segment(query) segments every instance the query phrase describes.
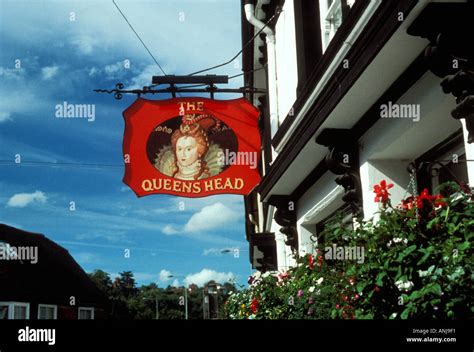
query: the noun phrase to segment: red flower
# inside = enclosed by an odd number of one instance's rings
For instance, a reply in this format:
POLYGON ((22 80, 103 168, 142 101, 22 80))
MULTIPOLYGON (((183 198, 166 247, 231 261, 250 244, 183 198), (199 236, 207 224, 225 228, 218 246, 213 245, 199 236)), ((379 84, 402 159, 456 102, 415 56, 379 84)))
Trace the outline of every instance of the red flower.
POLYGON ((431 203, 436 197, 430 195, 427 189, 425 188, 416 199, 416 201, 418 209, 423 209, 424 205, 424 201, 431 203))
POLYGON ((257 298, 254 298, 251 303, 250 308, 254 315, 255 314, 256 314, 258 306, 258 302, 257 298))
POLYGON ((417 199, 417 207, 422 210, 425 204, 425 200, 428 204, 432 203, 436 206, 445 206, 448 204, 441 199, 444 199, 442 195, 430 195, 427 189, 424 189, 421 193, 417 199))
POLYGON ((438 206, 443 207, 447 206, 447 202, 446 202, 442 199, 446 199, 440 194, 438 195, 436 195, 434 200, 435 206, 438 206))
POLYGON ((317 258, 318 260, 317 266, 321 267, 323 263, 323 258, 320 254, 317 258))
POLYGON ((314 260, 312 255, 310 255, 309 258, 309 269, 312 270, 313 270, 313 264, 314 260))
POLYGON ((423 209, 426 206, 430 205, 434 205, 436 207, 440 206, 442 207, 448 204, 444 201, 444 197, 440 194, 436 195, 430 195, 427 189, 424 189, 417 198, 412 197, 408 197, 407 199, 401 201, 401 204, 398 206, 403 210, 412 210, 415 206, 419 209, 423 209))
POLYGON ((282 282, 291 276, 290 275, 288 272, 284 272, 279 274, 278 273, 277 278, 279 282, 282 282))
POLYGON ((465 193, 469 195, 472 195, 472 191, 469 185, 463 182, 460 183, 461 190, 465 193))
POLYGON ((376 202, 381 202, 384 204, 388 202, 389 200, 390 192, 389 194, 388 190, 393 187, 393 183, 387 184, 385 180, 382 180, 379 185, 374 185, 374 187, 373 191, 376 195, 375 199, 373 200, 376 202))
POLYGON ((410 210, 414 208, 415 204, 413 197, 409 197, 406 199, 402 200, 400 205, 398 207, 402 209, 403 210, 410 210))

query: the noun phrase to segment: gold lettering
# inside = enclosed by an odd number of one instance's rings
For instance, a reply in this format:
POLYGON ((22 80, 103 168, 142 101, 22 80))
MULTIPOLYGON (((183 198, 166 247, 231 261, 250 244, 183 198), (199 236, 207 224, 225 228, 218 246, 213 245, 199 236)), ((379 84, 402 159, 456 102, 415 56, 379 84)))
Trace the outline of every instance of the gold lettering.
POLYGON ((175 180, 174 179, 173 186, 173 191, 177 192, 181 192, 181 181, 175 180))
POLYGON ((205 190, 206 192, 211 191, 215 190, 214 189, 213 184, 213 180, 208 180, 204 182, 205 190))
POLYGON ((142 188, 143 190, 148 192, 153 190, 153 188, 150 180, 146 180, 146 179, 142 181, 142 188))
POLYGON ((200 182, 196 182, 192 184, 193 188, 193 193, 201 193, 202 189, 201 188, 200 182))
POLYGON ((234 189, 232 183, 231 179, 230 178, 226 178, 225 184, 224 187, 226 189, 232 189, 230 190, 234 189))
POLYGON ((187 102, 187 110, 190 110, 188 111, 192 110, 192 111, 196 110, 196 107, 194 102, 187 102))
POLYGON ((197 103, 197 109, 195 110, 199 111, 203 111, 203 108, 204 102, 202 101, 198 102, 197 103))
POLYGON ((244 181, 240 178, 236 178, 235 181, 234 188, 238 190, 242 189, 244 186, 244 181))
POLYGON ((171 179, 165 179, 163 183, 163 187, 164 189, 169 191, 170 189, 171 191, 171 179))
POLYGON ((221 190, 223 187, 222 182, 222 178, 218 178, 213 181, 215 181, 214 184, 215 182, 215 187, 217 190, 221 190))
POLYGON ((183 182, 183 189, 182 191, 186 193, 190 193, 192 189, 192 183, 183 182))
POLYGON ((153 186, 154 190, 160 190, 162 187, 162 179, 158 179, 159 183, 159 185, 156 184, 156 181, 158 180, 154 179, 153 180, 153 186))

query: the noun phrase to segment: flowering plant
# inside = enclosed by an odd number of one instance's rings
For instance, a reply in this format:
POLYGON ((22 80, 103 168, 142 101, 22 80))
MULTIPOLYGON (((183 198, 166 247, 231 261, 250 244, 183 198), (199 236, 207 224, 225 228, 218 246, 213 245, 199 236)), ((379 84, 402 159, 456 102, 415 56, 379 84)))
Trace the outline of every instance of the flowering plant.
POLYGON ((228 318, 283 319, 363 319, 452 318, 461 319, 474 317, 474 269, 472 243, 474 235, 474 205, 470 189, 451 182, 441 185, 436 196, 423 189, 419 196, 413 196, 403 200, 398 206, 392 208, 389 191, 392 186, 383 181, 373 190, 376 195, 375 201, 383 204, 378 221, 361 221, 353 229, 344 224, 341 216, 317 236, 325 241, 315 244, 319 248, 313 253, 297 259, 297 265, 283 274, 268 275, 246 289, 232 296, 233 301, 226 305, 226 313, 228 318), (327 246, 335 246, 345 248, 363 248, 363 260, 336 260, 332 257, 328 257, 327 246), (246 312, 237 315, 242 304, 246 306, 246 312))

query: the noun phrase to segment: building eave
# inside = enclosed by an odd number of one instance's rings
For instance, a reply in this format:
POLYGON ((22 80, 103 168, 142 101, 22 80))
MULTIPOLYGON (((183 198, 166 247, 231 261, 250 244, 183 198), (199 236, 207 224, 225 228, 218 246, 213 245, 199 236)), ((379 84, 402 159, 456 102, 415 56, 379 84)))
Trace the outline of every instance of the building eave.
MULTIPOLYGON (((314 101, 308 111, 282 149, 269 171, 262 180, 259 187, 259 192, 265 202, 273 194, 290 194, 295 190, 302 180, 310 174, 312 170, 307 170, 291 187, 285 182, 285 192, 274 188, 281 179, 283 175, 287 172, 293 162, 308 143, 314 143, 313 139, 318 131, 341 101, 394 34, 403 23, 403 28, 409 25, 401 21, 393 20, 397 13, 403 13, 406 21, 409 14, 418 5, 417 12, 421 11, 427 4, 412 0, 405 0, 398 2, 383 2, 378 8, 365 28, 349 51, 346 57, 351 66, 350 70, 341 66, 336 70, 331 79, 314 101)), ((319 163, 324 158, 325 150, 322 146, 314 155, 314 165, 319 163)), ((303 93, 295 106, 304 104, 308 93, 303 93)), ((416 57, 425 44, 424 40, 420 41, 415 55, 416 57)), ((331 126, 336 127, 351 128, 355 122, 347 126, 331 126)), ((309 86, 314 87, 317 83, 317 77, 309 86)), ((285 123, 279 129, 285 132, 285 123)), ((287 119, 289 125, 291 120, 287 119)))

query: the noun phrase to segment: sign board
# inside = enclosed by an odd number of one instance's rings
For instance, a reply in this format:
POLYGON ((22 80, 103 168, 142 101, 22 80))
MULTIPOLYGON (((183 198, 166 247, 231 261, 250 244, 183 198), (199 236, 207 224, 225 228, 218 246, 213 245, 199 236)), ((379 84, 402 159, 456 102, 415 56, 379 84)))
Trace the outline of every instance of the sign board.
POLYGON ((123 112, 125 123, 123 150, 125 165, 125 175, 123 180, 139 197, 154 194, 169 194, 185 197, 201 197, 218 194, 238 194, 247 195, 260 182, 259 165, 261 142, 258 126, 259 111, 244 98, 232 100, 214 100, 198 97, 178 98, 166 100, 148 100, 139 98, 123 112))

